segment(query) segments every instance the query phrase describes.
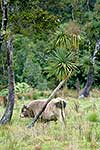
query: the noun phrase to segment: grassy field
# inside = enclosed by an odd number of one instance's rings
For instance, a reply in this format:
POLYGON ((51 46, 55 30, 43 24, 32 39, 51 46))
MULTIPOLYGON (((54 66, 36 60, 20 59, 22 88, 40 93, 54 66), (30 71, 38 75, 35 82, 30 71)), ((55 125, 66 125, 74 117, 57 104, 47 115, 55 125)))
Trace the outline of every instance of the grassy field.
MULTIPOLYGON (((96 97, 91 97, 87 99, 81 100, 76 99, 71 97, 66 97, 68 104, 66 110, 66 128, 62 129, 61 125, 59 122, 56 124, 53 122, 49 123, 51 124, 36 123, 34 127, 32 129, 28 129, 27 126, 31 121, 31 119, 21 119, 20 116, 20 112, 22 105, 29 102, 28 100, 26 101, 19 101, 15 104, 13 117, 10 125, 6 125, 0 128, 0 150, 100 150, 100 102, 100 98, 99 97, 94 95, 96 97)), ((0 106, 0 115, 1 117, 4 110, 4 108, 0 106)))

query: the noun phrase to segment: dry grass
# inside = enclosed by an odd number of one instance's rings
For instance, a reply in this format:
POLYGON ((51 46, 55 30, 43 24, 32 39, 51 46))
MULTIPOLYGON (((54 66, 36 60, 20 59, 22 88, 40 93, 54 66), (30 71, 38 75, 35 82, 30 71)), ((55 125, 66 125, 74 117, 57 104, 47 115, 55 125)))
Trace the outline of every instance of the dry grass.
MULTIPOLYGON (((30 101, 18 101, 15 105, 13 117, 10 125, 8 125, 1 127, 0 132, 0 150, 99 150, 100 148, 100 98, 96 96, 96 98, 94 97, 90 97, 87 99, 83 100, 79 100, 75 98, 74 92, 69 92, 74 95, 72 98, 72 96, 66 97, 68 101, 68 105, 66 111, 66 128, 62 129, 61 125, 59 122, 56 124, 53 122, 47 125, 42 123, 36 123, 34 127, 32 129, 28 129, 27 126, 31 121, 31 119, 22 119, 19 117, 20 113, 19 113, 23 103, 27 103, 30 101)), ((4 108, 0 107, 0 115, 4 110, 4 108)))

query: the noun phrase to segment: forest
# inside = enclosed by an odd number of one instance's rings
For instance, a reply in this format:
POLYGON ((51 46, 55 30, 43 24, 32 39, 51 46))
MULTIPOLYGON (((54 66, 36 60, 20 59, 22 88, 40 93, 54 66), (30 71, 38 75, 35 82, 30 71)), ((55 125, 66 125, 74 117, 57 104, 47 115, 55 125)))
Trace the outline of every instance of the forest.
MULTIPOLYGON (((73 60, 78 69, 76 70, 67 82, 67 86, 70 88, 75 88, 75 84, 78 78, 81 88, 83 87, 86 81, 88 72, 90 65, 90 60, 92 56, 95 49, 95 46, 100 37, 99 36, 100 32, 99 25, 99 12, 100 2, 95 0, 81 0, 81 3, 77 0, 71 0, 73 1, 65 0, 58 0, 55 2, 51 0, 47 1, 43 0, 35 0, 35 2, 30 1, 24 1, 13 0, 15 1, 10 1, 8 23, 6 31, 6 36, 10 35, 10 31, 13 36, 13 65, 15 77, 15 83, 20 82, 24 82, 30 84, 33 88, 44 89, 54 89, 59 82, 60 75, 59 71, 55 73, 54 70, 52 72, 52 66, 54 62, 50 63, 50 59, 54 57, 56 62, 56 53, 60 57, 64 57, 63 54, 59 54, 60 49, 64 53, 68 55, 71 53, 71 55, 68 61, 73 60)), ((7 86, 8 84, 7 65, 5 45, 3 43, 0 52, 0 89, 7 86)), ((93 86, 99 88, 99 80, 100 82, 99 74, 99 51, 96 55, 96 61, 94 65, 93 86)), ((0 11, 0 20, 2 20, 2 11, 0 11)), ((0 22, 0 28, 2 25, 0 22)))
POLYGON ((99 117, 100 109, 100 69, 100 0, 33 0, 0 0, 1 5, 0 10, 0 84, 0 125, 1 131, 0 136, 1 150, 32 150, 86 150, 100 150, 100 115, 99 117), (57 124, 52 122, 44 128, 44 123, 38 123, 38 119, 52 100, 52 98, 62 97, 67 103, 65 112, 66 120, 65 118, 66 129, 62 129, 59 120, 57 124), (47 100, 43 108, 31 119, 21 119, 19 116, 23 105, 28 103, 33 100, 38 100, 41 99, 45 99, 47 100))

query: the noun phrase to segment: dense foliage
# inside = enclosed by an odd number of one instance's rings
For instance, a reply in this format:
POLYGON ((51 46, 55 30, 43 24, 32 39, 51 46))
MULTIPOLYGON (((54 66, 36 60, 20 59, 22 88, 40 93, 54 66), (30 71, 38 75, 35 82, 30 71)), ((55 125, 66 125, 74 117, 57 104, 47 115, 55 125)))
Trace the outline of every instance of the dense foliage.
MULTIPOLYGON (((54 54, 56 53, 61 56, 63 52, 70 53, 74 54, 73 58, 68 58, 70 60, 76 64, 78 69, 74 73, 67 83, 69 87, 75 87, 76 80, 78 78, 82 86, 83 86, 86 80, 90 62, 90 60, 94 50, 96 42, 100 37, 100 27, 99 29, 100 23, 100 0, 88 0, 90 1, 84 0, 79 1, 77 0, 55 0, 57 1, 49 0, 50 1, 42 0, 34 0, 36 1, 29 0, 25 1, 25 0, 20 1, 18 0, 12 0, 8 3, 10 4, 8 25, 8 29, 10 29, 13 35, 13 46, 14 60, 15 82, 25 82, 29 84, 33 87, 40 89, 44 89, 53 88, 57 85, 58 81, 58 75, 56 71, 55 75, 52 69, 53 76, 48 78, 48 69, 45 68, 51 68, 55 65, 56 61, 54 54), (55 59, 53 62, 55 64, 52 66, 48 60, 55 59)), ((0 53, 0 89, 7 87, 8 82, 7 71, 7 67, 5 46, 3 44, 0 53)), ((94 70, 95 70, 94 77, 94 81, 93 85, 99 87, 99 82, 100 80, 99 75, 100 71, 99 67, 100 63, 100 52, 98 52, 94 70)), ((2 16, 2 12, 0 10, 0 21, 2 16)), ((65 65, 68 61, 66 56, 65 65)))

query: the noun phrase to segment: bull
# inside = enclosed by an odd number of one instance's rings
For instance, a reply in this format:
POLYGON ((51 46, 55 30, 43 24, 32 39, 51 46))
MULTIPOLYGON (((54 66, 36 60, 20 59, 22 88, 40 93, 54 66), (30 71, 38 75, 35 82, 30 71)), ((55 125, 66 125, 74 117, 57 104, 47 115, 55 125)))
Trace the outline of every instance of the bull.
MULTIPOLYGON (((47 105, 44 111, 41 115, 39 119, 44 122, 55 121, 59 120, 59 121, 65 125, 65 115, 66 101, 63 99, 59 97, 57 98, 55 98, 50 101, 47 105)), ((34 118, 36 114, 42 109, 46 102, 46 100, 35 100, 31 101, 28 105, 23 105, 22 110, 21 108, 21 113, 20 117, 24 118, 29 117, 33 118, 33 116, 34 118)))

